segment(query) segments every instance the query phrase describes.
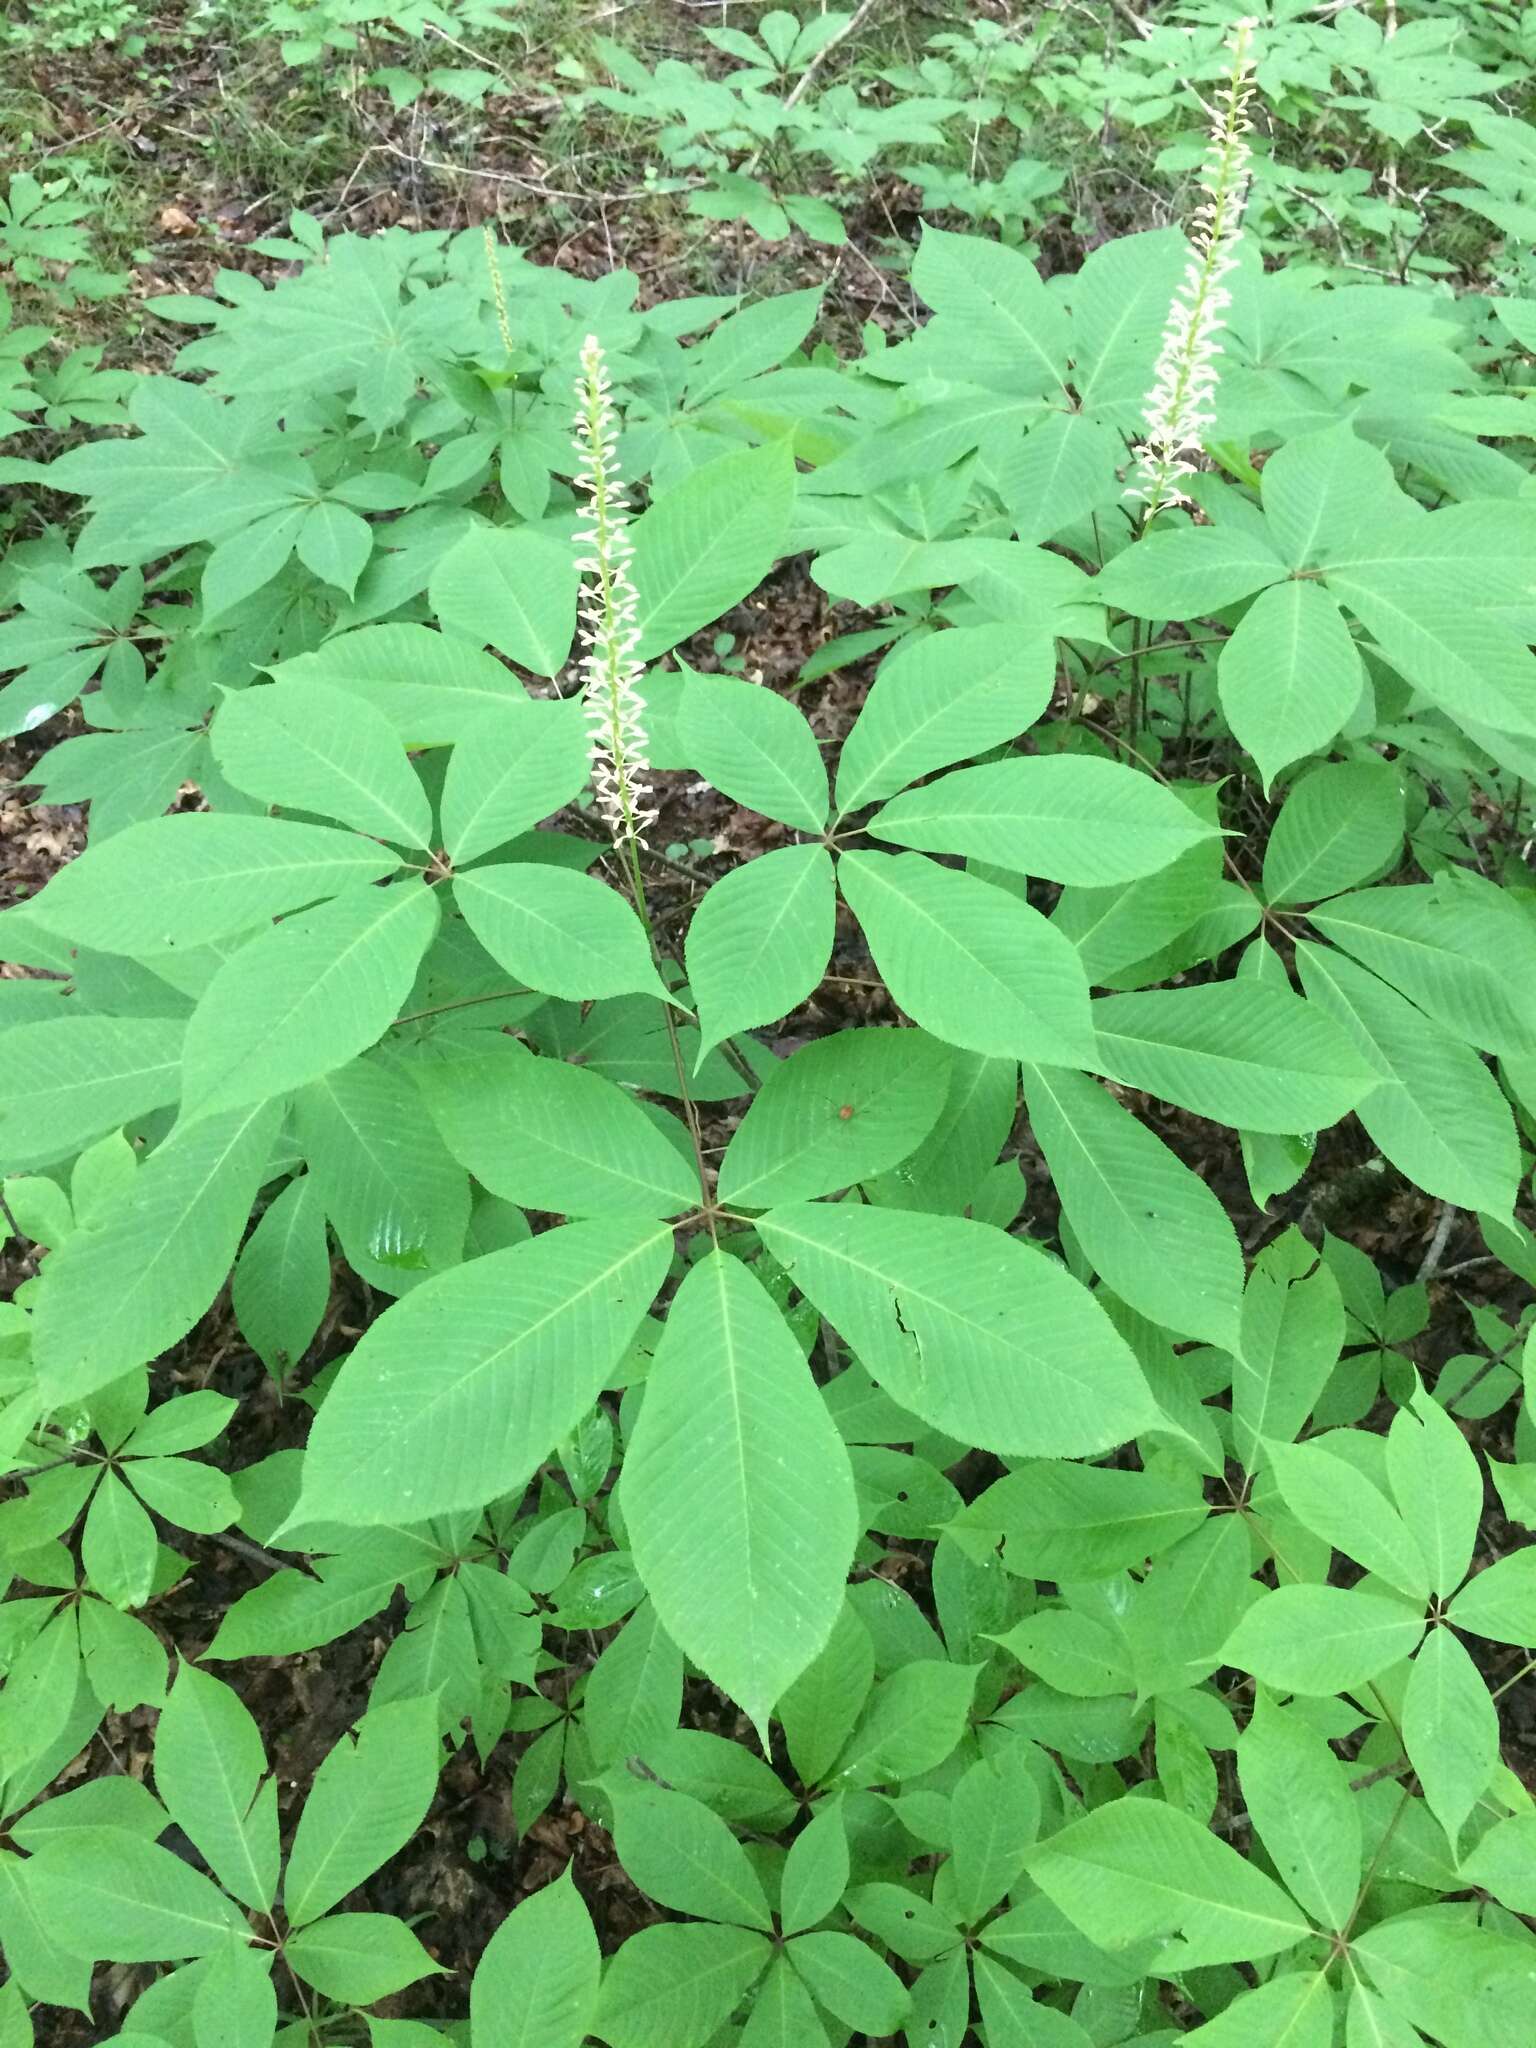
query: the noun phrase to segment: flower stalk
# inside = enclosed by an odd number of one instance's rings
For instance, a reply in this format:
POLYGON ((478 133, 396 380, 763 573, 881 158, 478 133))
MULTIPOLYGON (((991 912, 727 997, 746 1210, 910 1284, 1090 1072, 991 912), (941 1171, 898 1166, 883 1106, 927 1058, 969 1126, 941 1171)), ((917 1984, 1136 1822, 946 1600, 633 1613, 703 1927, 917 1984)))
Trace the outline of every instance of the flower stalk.
POLYGON ((618 848, 644 846, 644 829, 657 818, 647 783, 645 701, 638 688, 644 665, 635 657, 639 642, 638 595, 628 570, 634 547, 627 530, 629 509, 618 462, 617 418, 611 399, 611 383, 598 338, 589 335, 581 349, 574 446, 581 460, 574 486, 588 499, 590 524, 578 531, 577 542, 588 550, 576 562, 582 581, 580 620, 582 691, 588 725, 592 776, 597 806, 618 848))
POLYGON ((1148 434, 1135 450, 1137 476, 1124 495, 1143 501, 1143 525, 1165 508, 1188 501, 1180 481, 1194 472, 1205 433, 1215 420, 1212 403, 1219 379, 1220 335, 1232 298, 1223 281, 1235 267, 1251 173, 1248 109, 1254 93, 1252 43, 1254 19, 1236 22, 1226 45, 1232 61, 1220 99, 1212 112, 1209 142, 1198 180, 1205 197, 1196 211, 1191 236, 1193 254, 1171 304, 1151 387, 1142 412, 1148 434))

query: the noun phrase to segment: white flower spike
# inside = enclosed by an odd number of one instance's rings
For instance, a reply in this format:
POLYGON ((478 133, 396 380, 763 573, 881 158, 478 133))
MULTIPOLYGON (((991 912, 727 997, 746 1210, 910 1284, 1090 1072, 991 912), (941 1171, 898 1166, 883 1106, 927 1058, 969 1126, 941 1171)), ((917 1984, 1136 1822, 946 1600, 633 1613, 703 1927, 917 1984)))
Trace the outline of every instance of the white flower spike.
POLYGON ((618 847, 629 841, 644 846, 643 831, 658 815, 649 805, 650 789, 642 779, 647 769, 644 700, 636 687, 644 666, 634 655, 641 636, 637 621, 638 595, 627 568, 634 548, 627 531, 629 509, 618 465, 617 417, 610 398, 611 384, 598 338, 588 335, 581 349, 573 445, 582 459, 573 483, 589 500, 591 524, 577 532, 578 543, 591 550, 576 562, 583 581, 580 607, 584 706, 588 722, 592 775, 597 804, 618 847))
POLYGON ((1172 301, 1151 388, 1142 411, 1148 434, 1135 450, 1137 475, 1125 495, 1145 502, 1144 522, 1166 507, 1188 501, 1178 482, 1194 472, 1205 434, 1215 417, 1211 404, 1219 378, 1220 332, 1232 299, 1222 280, 1235 268, 1250 177, 1252 124, 1246 116, 1254 93, 1251 41, 1256 22, 1250 18, 1236 22, 1226 44, 1232 62, 1221 99, 1212 113, 1209 144, 1199 178, 1206 197, 1196 211, 1191 236, 1194 255, 1172 301))

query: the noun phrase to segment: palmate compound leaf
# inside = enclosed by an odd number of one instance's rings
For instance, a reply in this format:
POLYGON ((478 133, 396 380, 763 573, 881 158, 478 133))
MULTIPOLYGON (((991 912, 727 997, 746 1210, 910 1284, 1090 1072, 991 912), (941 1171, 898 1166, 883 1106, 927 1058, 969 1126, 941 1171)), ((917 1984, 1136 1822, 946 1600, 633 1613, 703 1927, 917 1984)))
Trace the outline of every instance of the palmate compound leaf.
POLYGON ((581 1002, 636 992, 665 995, 653 963, 645 929, 625 898, 590 875, 550 865, 526 861, 471 870, 456 877, 453 891, 473 935, 510 974, 542 992, 581 1002))
POLYGON ((119 1017, 70 1013, 19 1024, 0 1035, 0 1060, 5 1072, 4 1097, 0 1099, 0 1172, 24 1171, 65 1159, 98 1136, 175 1100, 181 1088, 181 1045, 185 1024, 175 1017, 119 1017))
POLYGON ((150 954, 217 941, 352 886, 382 879, 398 867, 398 856, 355 833, 294 821, 215 813, 176 813, 132 825, 67 864, 27 906, 28 917, 79 945, 107 953, 150 954))
POLYGON ((1064 883, 1098 887, 1125 883, 1157 872, 1202 839, 1219 837, 1219 831, 1158 782, 1121 764, 1086 756, 1057 755, 1015 759, 959 770, 892 799, 868 822, 871 835, 924 851, 962 855, 1011 871, 1064 883))
POLYGON ((1025 1066, 1023 1084, 1031 1124, 1061 1198, 1066 1220, 1082 1251, 1109 1287, 1134 1309, 1180 1333, 1229 1347, 1236 1338, 1244 1276, 1242 1253, 1235 1232, 1214 1192, 1160 1140, 1092 1079, 1059 1067, 1025 1066))
POLYGON ((1049 705, 1055 672, 1055 642, 1047 631, 1025 634, 1016 623, 959 627, 902 644, 883 664, 839 756, 835 798, 841 814, 890 795, 914 779, 1014 739, 1035 723, 1049 705))
POLYGON ((479 1507, 521 1486, 590 1407, 636 1332, 666 1273, 672 1250, 671 1230, 636 1218, 565 1225, 431 1278, 382 1314, 343 1364, 312 1427, 305 1458, 303 1490, 293 1524, 319 1520, 365 1526, 479 1507))
POLYGON ((987 1224, 856 1206, 810 1204, 775 1209, 759 1225, 764 1242, 894 1400, 932 1426, 1001 1455, 1082 1455, 1104 1450, 1157 1426, 1163 1418, 1131 1351, 1087 1290, 1045 1255, 987 1224))
POLYGON ((345 1064, 378 1041, 400 1013, 440 919, 440 899, 418 879, 388 887, 355 889, 262 931, 230 957, 211 979, 187 1024, 183 1060, 182 1117, 200 1117, 294 1090, 345 1064))
POLYGON ((1295 949, 1296 964, 1310 1001, 1336 1018, 1379 1078, 1356 1108, 1361 1123, 1385 1157, 1424 1193, 1495 1217, 1509 1217, 1520 1182, 1520 1149, 1512 1108, 1479 1055, 1382 980, 1338 950, 1301 941, 1295 949))
POLYGON ((211 1304, 228 1273, 280 1127, 282 1104, 269 1102, 210 1117, 175 1132, 140 1167, 130 1187, 98 1226, 76 1232, 44 1262, 33 1325, 34 1356, 44 1394, 53 1405, 81 1398, 150 1360, 184 1336, 211 1304))
POLYGON ((389 842, 425 849, 432 833, 431 804, 399 737, 384 713, 369 703, 316 680, 263 683, 225 696, 208 734, 218 766, 233 786, 265 802, 334 818, 357 831, 389 842))
POLYGON ((738 1260, 714 1251, 690 1270, 672 1305, 623 1466, 620 1498, 636 1564, 667 1633, 713 1682, 744 1708, 766 1741, 767 1715, 827 1642, 840 1611, 859 1523, 849 1456, 810 1374, 803 1353, 759 1281, 738 1260))
POLYGON ((914 854, 896 856, 854 852, 841 857, 838 883, 863 927, 878 966, 896 1003, 924 1029, 960 1049, 996 1056, 1086 1065, 1094 1058, 1087 979, 1075 946, 1038 912, 1005 889, 914 854))
POLYGON ((1097 1808, 1032 1848, 1025 1867, 1047 1897, 1091 1940, 1113 1951, 1152 1937, 1168 1938, 1158 1973, 1258 1959, 1291 1947, 1310 1933, 1306 1919, 1280 1887, 1188 1814, 1156 1799, 1127 1796, 1097 1808))
POLYGON ((762 1209, 829 1193, 894 1167, 912 1154, 932 1130, 945 1105, 949 1068, 948 1050, 926 1034, 908 1029, 863 1028, 838 1032, 807 1045, 770 1073, 729 1143, 720 1167, 718 1190, 722 1202, 762 1209))
POLYGON ((1287 990, 1240 979, 1145 991, 1098 999, 1091 1009, 1098 1039, 1097 1069, 1117 1081, 1234 1128, 1281 1133, 1313 1132, 1331 1125, 1357 1105, 1374 1086, 1373 1072, 1330 1016, 1287 990))
POLYGON ((835 930, 836 894, 831 854, 819 844, 784 847, 740 864, 710 886, 694 913, 685 939, 685 963, 699 1018, 701 1067, 711 1048, 731 1034, 782 1018, 814 992, 826 972, 835 930))

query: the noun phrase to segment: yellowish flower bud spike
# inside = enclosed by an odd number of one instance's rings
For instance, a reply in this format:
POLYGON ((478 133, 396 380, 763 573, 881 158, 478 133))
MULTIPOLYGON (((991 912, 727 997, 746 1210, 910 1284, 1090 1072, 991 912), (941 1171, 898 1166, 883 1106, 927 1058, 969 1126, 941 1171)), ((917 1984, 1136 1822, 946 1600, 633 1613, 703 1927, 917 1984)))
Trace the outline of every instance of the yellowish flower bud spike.
POLYGON ((618 463, 617 417, 611 401, 611 384, 598 338, 588 335, 581 350, 573 444, 581 460, 574 478, 576 490, 588 500, 590 524, 575 536, 586 552, 576 562, 582 581, 579 634, 582 645, 583 698, 588 723, 592 775, 597 804, 617 846, 630 842, 644 845, 643 830, 657 818, 644 777, 647 767, 644 699, 636 688, 644 667, 634 654, 639 643, 638 596, 628 570, 634 547, 627 530, 629 510, 618 463))
POLYGON ((1212 403, 1219 378, 1220 334, 1232 297, 1222 281, 1235 267, 1251 173, 1249 106, 1253 96, 1252 18, 1236 23, 1226 43, 1232 60, 1219 102, 1212 111, 1209 144, 1199 177, 1205 198, 1196 211, 1191 233, 1193 256, 1172 301, 1151 388, 1143 409, 1147 435, 1136 448, 1136 478, 1124 495, 1144 501, 1144 523, 1165 507, 1188 501, 1179 481, 1194 472, 1205 433, 1215 419, 1212 403))

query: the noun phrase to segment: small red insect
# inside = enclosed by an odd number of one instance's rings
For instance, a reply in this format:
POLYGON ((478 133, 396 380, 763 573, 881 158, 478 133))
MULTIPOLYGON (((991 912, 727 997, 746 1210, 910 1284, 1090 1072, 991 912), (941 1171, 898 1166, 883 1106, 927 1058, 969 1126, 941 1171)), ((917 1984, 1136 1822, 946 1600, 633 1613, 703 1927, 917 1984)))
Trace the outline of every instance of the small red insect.
POLYGON ((851 1119, 854 1114, 853 1105, 846 1103, 839 1108, 837 1113, 840 1120, 846 1121, 851 1119))

